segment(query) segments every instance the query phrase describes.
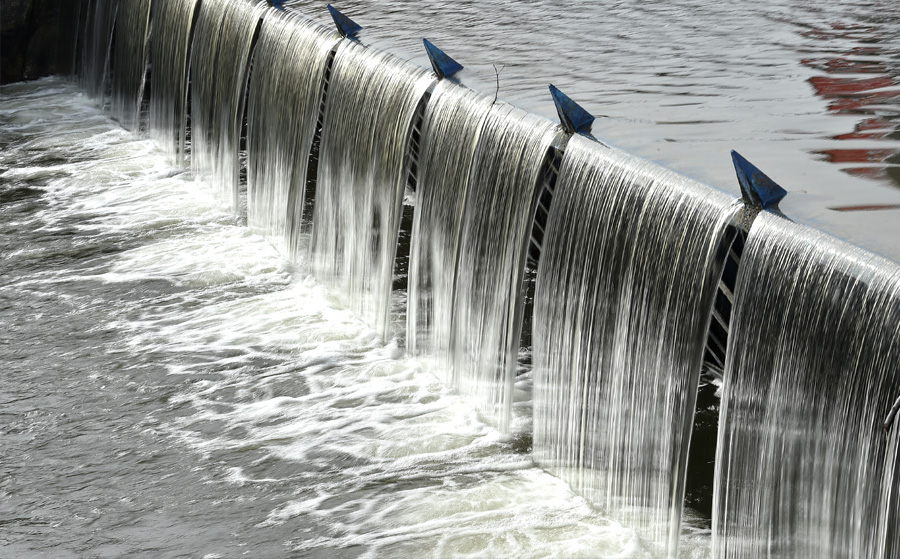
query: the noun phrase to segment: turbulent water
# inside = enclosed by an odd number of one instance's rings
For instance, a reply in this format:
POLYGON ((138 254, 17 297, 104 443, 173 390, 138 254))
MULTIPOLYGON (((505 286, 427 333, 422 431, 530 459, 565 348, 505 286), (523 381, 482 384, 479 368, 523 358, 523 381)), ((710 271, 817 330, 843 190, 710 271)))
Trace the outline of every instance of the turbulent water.
POLYGON ((385 52, 368 49, 349 41, 343 41, 337 51, 329 85, 317 178, 312 247, 316 276, 324 283, 346 294, 351 307, 378 330, 385 339, 390 338, 391 320, 391 291, 404 194, 411 165, 407 153, 412 132, 411 123, 420 100, 434 79, 422 69, 385 52))
POLYGON ((253 57, 253 70, 248 97, 247 181, 248 185, 247 220, 251 229, 271 238, 288 258, 296 257, 299 247, 307 183, 308 156, 312 148, 321 101, 327 58, 339 39, 337 32, 283 12, 270 12, 264 21, 253 57))
POLYGON ((582 137, 575 137, 568 143, 553 200, 535 288, 534 345, 534 453, 537 461, 569 482, 604 511, 635 525, 663 556, 674 556, 678 545, 688 449, 709 314, 721 267, 723 234, 734 204, 733 200, 698 183, 582 137))
POLYGON ((764 214, 757 218, 748 238, 739 275, 732 326, 733 350, 727 359, 717 468, 723 483, 717 489, 715 517, 717 541, 714 557, 747 559, 764 556, 781 559, 896 557, 900 550, 896 478, 898 424, 885 433, 882 427, 900 393, 900 267, 784 219, 764 214))
POLYGON ((1 252, 0 359, 5 365, 0 381, 0 523, 0 554, 12 557, 226 557, 246 554, 263 557, 649 557, 632 532, 598 514, 561 482, 534 467, 493 429, 478 421, 476 411, 360 321, 330 292, 311 279, 305 259, 289 265, 265 239, 238 225, 229 208, 217 201, 214 185, 183 172, 155 143, 120 129, 71 85, 55 79, 3 88, 0 110, 1 252))

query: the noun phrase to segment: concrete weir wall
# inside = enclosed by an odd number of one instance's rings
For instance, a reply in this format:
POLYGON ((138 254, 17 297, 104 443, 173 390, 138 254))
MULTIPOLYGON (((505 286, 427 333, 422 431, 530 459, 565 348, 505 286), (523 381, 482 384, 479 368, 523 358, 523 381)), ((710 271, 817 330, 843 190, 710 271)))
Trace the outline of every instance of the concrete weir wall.
POLYGON ((0 7, 0 85, 55 74, 68 74, 72 72, 75 61, 75 38, 79 20, 78 2, 74 0, 2 0, 0 7))

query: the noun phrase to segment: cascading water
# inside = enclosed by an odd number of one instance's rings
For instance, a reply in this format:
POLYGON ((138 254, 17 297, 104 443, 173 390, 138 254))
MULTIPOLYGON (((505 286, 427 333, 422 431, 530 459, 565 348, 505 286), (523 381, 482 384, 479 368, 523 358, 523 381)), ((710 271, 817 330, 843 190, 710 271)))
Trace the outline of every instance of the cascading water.
POLYGON ((887 437, 881 427, 900 391, 900 269, 897 265, 792 222, 764 213, 755 220, 745 247, 737 285, 723 395, 717 462, 714 557, 739 559, 765 557, 784 559, 858 558, 888 559, 900 553, 896 475, 898 425, 894 425, 887 437))
POLYGON ((239 176, 240 163, 238 154, 247 80, 249 58, 254 34, 267 7, 265 3, 252 0, 202 0, 192 48, 190 67, 191 84, 192 168, 195 172, 210 176, 219 189, 221 198, 236 211, 240 208, 239 176))
MULTIPOLYGON (((445 80, 437 85, 427 106, 423 121, 414 222, 412 232, 408 289, 407 346, 411 354, 427 354, 437 358, 441 365, 438 369, 449 374, 452 336, 453 301, 461 227, 473 158, 484 121, 492 104, 491 98, 445 80)), ((444 378, 448 385, 454 384, 452 379, 444 378)))
POLYGON ((106 92, 110 47, 118 2, 113 0, 83 0, 82 7, 85 20, 85 30, 82 36, 79 76, 80 84, 90 98, 101 98, 106 92))
POLYGON ((116 27, 113 64, 111 79, 111 91, 110 106, 112 115, 125 129, 136 130, 140 124, 140 111, 145 82, 148 52, 148 42, 150 30, 150 0, 127 0, 119 3, 116 19, 116 27))
POLYGON ((192 33, 199 0, 169 0, 152 4, 152 14, 154 25, 153 47, 150 52, 153 71, 149 110, 149 130, 159 145, 175 158, 179 165, 185 164, 186 113, 188 66, 192 33))
POLYGON ((505 432, 510 428, 513 387, 520 339, 523 309, 522 283, 527 249, 538 192, 538 178, 544 158, 559 128, 546 120, 504 103, 498 103, 492 107, 479 138, 468 186, 460 230, 459 249, 452 309, 452 362, 454 387, 476 405, 483 418, 505 432))
POLYGON ((898 475, 898 466, 900 466, 900 431, 897 427, 897 407, 900 403, 900 396, 893 406, 892 411, 895 423, 886 429, 886 446, 884 466, 881 476, 881 491, 878 508, 879 525, 877 531, 877 539, 874 556, 881 558, 895 557, 900 555, 900 506, 896 503, 900 502, 900 475, 898 475))
POLYGON ((327 57, 339 38, 336 33, 302 18, 282 12, 268 14, 261 29, 253 60, 253 71, 248 100, 248 225, 256 231, 273 239, 284 255, 291 259, 296 259, 303 212, 308 158, 315 134, 327 57))
MULTIPOLYGON (((187 96, 191 91, 195 181, 185 179, 138 139, 129 138, 140 157, 122 156, 107 136, 78 155, 45 175, 32 147, 62 153, 32 110, 57 94, 13 93, 26 112, 4 109, 3 179, 21 182, 11 198, 54 196, 63 201, 94 197, 73 215, 96 230, 73 229, 80 242, 109 225, 83 295, 95 307, 95 281, 129 283, 125 298, 158 319, 141 321, 125 362, 150 365, 164 353, 169 397, 147 399, 148 410, 124 419, 141 427, 171 412, 174 432, 209 454, 210 442, 235 450, 213 458, 249 488, 234 499, 237 524, 246 520, 245 498, 265 486, 263 530, 283 524, 293 552, 402 556, 438 555, 537 556, 628 556, 674 557, 678 550, 689 441, 710 310, 723 256, 725 228, 739 212, 727 196, 579 136, 569 140, 541 247, 534 320, 534 458, 641 537, 608 521, 582 523, 597 510, 571 513, 569 492, 555 481, 538 494, 516 472, 544 487, 546 476, 468 412, 462 422, 440 386, 418 384, 419 359, 408 362, 306 280, 287 292, 278 287, 292 282, 255 236, 231 232, 210 251, 191 223, 157 219, 177 195, 188 207, 207 178, 239 209, 239 154, 245 93, 248 98, 248 225, 274 239, 301 272, 307 269, 299 233, 307 166, 335 33, 252 0, 165 0, 153 2, 151 132, 167 150, 184 162, 187 96), (234 238, 255 271, 229 280, 234 238), (485 474, 502 481, 500 515, 494 511, 498 486, 484 483, 485 474), (152 226, 133 235, 134 207, 152 226), (19 130, 42 135, 38 144, 18 143, 19 130), (186 396, 168 379, 185 373, 186 396), (107 258, 124 249, 110 279, 107 258), (86 172, 116 179, 96 187, 86 172), (225 291, 206 291, 194 284, 227 284, 225 291), (260 34, 247 90, 255 33, 260 34), (562 494, 566 503, 541 508, 562 494), (196 255, 208 260, 197 272, 196 255)), ((351 309, 390 338, 391 287, 404 187, 419 168, 409 285, 408 348, 417 355, 438 357, 437 374, 477 406, 483 419, 509 432, 514 374, 523 313, 522 279, 540 172, 558 132, 550 123, 446 81, 435 84, 426 72, 394 57, 343 40, 334 60, 323 125, 310 267, 320 279, 348 295, 351 309), (424 108, 419 153, 414 152, 418 114, 424 108)), ((753 228, 736 290, 719 447, 715 519, 717 559, 895 557, 900 551, 897 463, 900 427, 880 428, 898 395, 900 271, 889 263, 765 213, 753 228)), ((148 0, 82 0, 85 33, 79 45, 81 82, 88 95, 102 99, 111 84, 111 114, 135 129, 146 62, 148 0)), ((16 262, 54 267, 56 238, 42 230, 45 216, 67 217, 71 204, 54 202, 48 209, 17 208, 29 216, 26 238, 54 258, 35 258, 16 247, 16 262)), ((69 143, 109 134, 107 120, 98 111, 66 124, 69 143)), ((117 368, 120 338, 105 355, 70 335, 73 350, 102 360, 85 370, 117 368)), ((32 301, 41 272, 16 286, 16 300, 32 301)), ((145 371, 131 370, 121 402, 146 382, 145 371)), ((101 297, 116 325, 122 324, 121 301, 101 297)), ((210 525, 220 526, 218 485, 210 525)), ((249 541, 265 546, 278 539, 268 532, 249 541)), ((57 317, 55 327, 68 333, 72 317, 57 317)), ((63 294, 74 270, 60 268, 63 294)), ((75 243, 72 259, 94 258, 75 243)), ((232 227, 234 221, 219 215, 211 225, 232 227)), ((96 440, 80 449, 93 454, 96 440)))
POLYGON ((732 198, 652 164, 577 135, 568 142, 553 200, 536 282, 534 325, 534 454, 537 462, 561 477, 603 511, 637 528, 650 547, 666 557, 674 557, 678 549, 688 450, 706 332, 722 262, 721 247, 724 229, 737 209, 732 198))
POLYGON ((420 99, 434 79, 422 69, 389 54, 368 49, 349 41, 343 41, 337 51, 329 85, 319 161, 313 224, 312 259, 317 278, 349 295, 349 306, 387 339, 390 328, 390 292, 401 214, 401 206, 409 168, 407 152, 413 116, 420 99))
POLYGON ((286 268, 268 241, 241 228, 212 196, 212 184, 184 173, 151 141, 121 129, 62 78, 0 87, 0 223, 0 364, 0 440, 0 556, 5 558, 70 557, 456 558, 469 557, 648 559, 630 530, 605 518, 479 421, 472 408, 367 327, 308 275, 305 261, 286 268))

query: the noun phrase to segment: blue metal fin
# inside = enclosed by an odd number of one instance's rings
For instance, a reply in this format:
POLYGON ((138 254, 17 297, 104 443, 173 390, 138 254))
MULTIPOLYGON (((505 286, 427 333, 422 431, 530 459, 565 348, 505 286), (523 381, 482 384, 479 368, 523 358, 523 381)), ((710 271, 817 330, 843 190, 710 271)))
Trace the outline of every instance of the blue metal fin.
POLYGON ((358 32, 363 28, 361 26, 339 11, 330 4, 328 4, 327 7, 337 27, 340 34, 344 37, 354 39, 357 32, 358 32))
POLYGON ((451 77, 458 72, 464 67, 432 43, 426 39, 422 39, 433 69, 439 80, 451 77))
POLYGON ((596 118, 550 83, 549 88, 559 116, 560 121, 563 127, 567 132, 572 133, 590 134, 592 124, 596 118))
POLYGON ((777 208, 778 204, 787 194, 785 190, 734 150, 731 150, 732 157, 742 194, 745 203, 763 209, 777 208))

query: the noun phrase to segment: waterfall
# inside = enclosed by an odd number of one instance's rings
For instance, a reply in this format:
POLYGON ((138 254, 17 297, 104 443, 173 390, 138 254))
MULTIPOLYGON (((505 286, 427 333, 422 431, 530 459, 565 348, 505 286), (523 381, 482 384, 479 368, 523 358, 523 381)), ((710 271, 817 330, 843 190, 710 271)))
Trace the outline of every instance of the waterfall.
POLYGON ((522 284, 528 243, 538 194, 538 180, 542 164, 558 129, 548 121, 506 104, 497 102, 491 109, 479 138, 468 186, 461 225, 455 288, 452 309, 452 363, 455 388, 477 406, 483 418, 503 431, 509 431, 513 388, 521 331, 523 308, 522 284))
POLYGON ((126 129, 135 130, 139 127, 141 102, 144 90, 147 62, 150 27, 150 0, 120 0, 115 23, 116 28, 111 87, 110 106, 113 117, 126 129))
POLYGON ((898 466, 900 466, 900 431, 895 424, 886 435, 887 442, 886 446, 884 467, 881 473, 880 496, 878 504, 878 514, 879 522, 874 556, 880 558, 897 557, 900 553, 900 505, 900 475, 898 475, 898 466))
MULTIPOLYGON (((474 155, 483 124, 492 104, 491 98, 445 80, 438 83, 427 106, 423 120, 414 222, 412 232, 408 293, 407 346, 412 354, 427 354, 438 358, 441 365, 438 370, 449 374, 452 337, 453 302, 462 219, 474 155)), ((448 385, 455 384, 448 374, 443 374, 448 385)))
POLYGON ((79 79, 81 86, 90 98, 100 98, 104 95, 106 90, 110 48, 115 20, 118 1, 114 0, 83 0, 82 7, 85 14, 85 30, 82 37, 79 79))
POLYGON ((149 129, 155 140, 181 165, 185 164, 186 112, 189 55, 192 32, 199 0, 168 0, 153 3, 152 14, 154 25, 151 59, 153 72, 149 111, 149 129))
POLYGON ((312 253, 315 274, 321 281, 349 295, 349 306, 387 339, 390 329, 390 295, 403 198, 409 167, 407 152, 413 116, 421 98, 434 79, 422 69, 389 54, 365 48, 351 41, 343 41, 337 51, 329 84, 320 153, 313 224, 312 253))
POLYGON ((770 213, 761 213, 725 269, 729 289, 717 293, 731 236, 744 212, 728 195, 577 134, 567 141, 551 122, 432 74, 391 54, 364 47, 294 13, 279 11, 258 0, 154 0, 82 0, 82 36, 77 48, 81 84, 89 96, 102 100, 109 86, 111 114, 127 128, 138 129, 147 59, 152 62, 149 130, 181 165, 190 146, 192 169, 220 188, 222 197, 239 213, 242 124, 247 116, 247 218, 250 228, 270 238, 288 259, 298 259, 308 175, 317 175, 309 259, 313 274, 385 340, 393 336, 391 294, 405 192, 417 191, 411 238, 406 333, 409 352, 435 360, 439 377, 477 408, 483 420, 508 433, 523 320, 533 318, 533 457, 603 512, 635 529, 654 557, 677 557, 697 395, 714 300, 730 309, 715 324, 717 370, 724 368, 715 476, 713 556, 717 559, 893 558, 900 554, 900 425, 882 428, 900 393, 900 266, 770 213), (550 213, 539 215, 534 247, 538 260, 533 315, 526 316, 524 286, 526 255, 544 178, 563 153, 559 175, 543 193, 550 213), (318 166, 308 163, 319 144, 318 166))
POLYGON ((282 12, 273 12, 265 18, 254 53, 253 71, 248 100, 248 226, 273 239, 285 255, 292 258, 296 255, 303 211, 308 159, 316 128, 327 58, 339 37, 336 33, 299 17, 282 12))
POLYGON ((239 194, 239 147, 247 78, 248 65, 252 42, 261 17, 268 8, 265 3, 251 0, 202 0, 198 16, 190 63, 191 89, 191 115, 192 167, 195 172, 209 175, 220 190, 220 196, 237 211, 240 207, 239 194))
POLYGON ((576 135, 567 145, 554 195, 536 279, 534 322, 534 454, 537 462, 569 482, 576 490, 607 513, 637 528, 651 548, 669 558, 677 553, 689 445, 705 337, 722 263, 723 232, 737 210, 732 198, 655 165, 576 135))
POLYGON ((731 326, 732 350, 728 352, 718 444, 714 558, 894 558, 900 550, 896 477, 898 425, 894 425, 887 439, 881 427, 900 391, 900 269, 897 265, 812 230, 768 214, 760 214, 751 229, 741 261, 731 326))

